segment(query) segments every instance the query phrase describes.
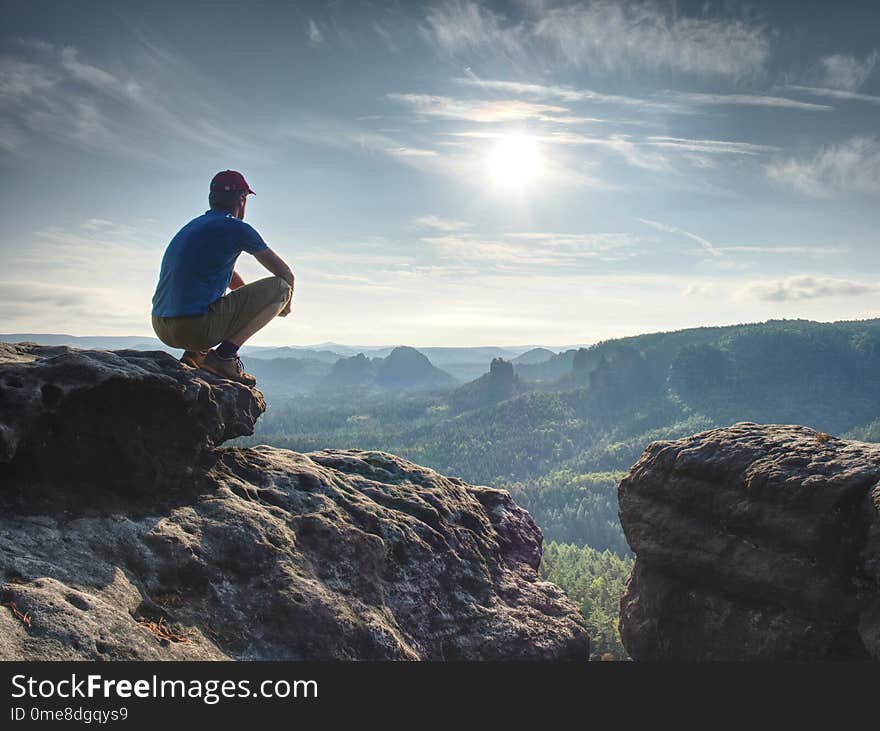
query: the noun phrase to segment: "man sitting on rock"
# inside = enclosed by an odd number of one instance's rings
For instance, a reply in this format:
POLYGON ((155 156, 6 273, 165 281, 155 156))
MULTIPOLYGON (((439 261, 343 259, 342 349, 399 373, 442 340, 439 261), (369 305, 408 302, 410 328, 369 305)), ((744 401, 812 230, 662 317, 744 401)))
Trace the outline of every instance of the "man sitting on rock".
POLYGON ((256 379, 245 372, 237 352, 243 343, 277 316, 290 314, 295 277, 289 267, 263 240, 254 228, 243 221, 248 194, 253 194, 242 173, 226 169, 211 180, 209 198, 210 210, 186 224, 170 241, 163 258, 157 287, 153 297, 152 326, 159 339, 168 346, 185 350, 180 362, 189 367, 202 368, 223 377, 249 385, 255 384, 256 379), (273 275, 246 285, 233 267, 242 250, 251 254, 273 275))

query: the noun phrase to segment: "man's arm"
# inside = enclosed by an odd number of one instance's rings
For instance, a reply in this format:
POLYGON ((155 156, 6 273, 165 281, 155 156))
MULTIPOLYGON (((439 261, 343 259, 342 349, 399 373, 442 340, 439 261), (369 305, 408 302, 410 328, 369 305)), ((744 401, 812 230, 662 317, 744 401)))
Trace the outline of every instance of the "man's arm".
MULTIPOLYGON (((290 284, 291 288, 295 288, 295 279, 291 270, 284 260, 280 257, 269 247, 264 250, 257 252, 254 256, 270 273, 283 279, 290 284)), ((278 315, 284 317, 291 313, 292 296, 287 304, 278 315)))
POLYGON ((294 288, 295 282, 293 273, 284 260, 280 257, 270 248, 267 248, 254 254, 255 257, 270 273, 283 279, 294 288))

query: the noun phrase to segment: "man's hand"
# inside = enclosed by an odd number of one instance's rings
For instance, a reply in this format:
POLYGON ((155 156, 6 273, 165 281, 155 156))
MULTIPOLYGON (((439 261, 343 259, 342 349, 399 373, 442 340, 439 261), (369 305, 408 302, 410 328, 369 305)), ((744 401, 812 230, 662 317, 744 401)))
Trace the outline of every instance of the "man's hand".
POLYGON ((279 317, 285 317, 290 314, 291 310, 294 293, 293 285, 291 285, 290 296, 286 303, 282 309, 278 314, 279 317))
POLYGON ((245 285, 245 283, 241 276, 234 270, 229 284, 229 290, 235 290, 245 285))

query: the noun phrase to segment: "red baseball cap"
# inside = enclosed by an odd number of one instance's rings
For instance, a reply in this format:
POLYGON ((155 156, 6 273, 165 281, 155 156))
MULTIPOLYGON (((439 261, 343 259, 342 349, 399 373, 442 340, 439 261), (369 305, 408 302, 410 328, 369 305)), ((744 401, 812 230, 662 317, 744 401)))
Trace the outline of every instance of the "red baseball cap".
POLYGON ((210 184, 210 191, 245 191, 249 194, 255 194, 250 188, 243 175, 239 172, 231 170, 226 170, 216 174, 210 184))

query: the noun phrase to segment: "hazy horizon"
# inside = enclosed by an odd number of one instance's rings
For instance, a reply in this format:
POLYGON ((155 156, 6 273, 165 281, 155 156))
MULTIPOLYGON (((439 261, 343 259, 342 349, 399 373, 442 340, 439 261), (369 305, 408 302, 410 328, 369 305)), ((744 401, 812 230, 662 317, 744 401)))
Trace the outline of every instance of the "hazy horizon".
MULTIPOLYGON (((880 58, 877 11, 864 3, 776 2, 767 4, 645 0, 375 3, 153 3, 139 6, 96 0, 88 5, 37 1, 5 3, 0 39, 0 164, 9 182, 0 203, 5 271, 0 276, 0 321, 5 332, 131 334, 150 336, 150 301, 164 248, 177 229, 207 208, 207 182, 220 168, 240 169, 255 191, 246 218, 292 266, 298 278, 293 315, 270 324, 249 345, 423 343, 413 347, 521 347, 523 342, 584 344, 645 333, 779 319, 852 320, 879 316, 880 58)), ((238 266, 247 281, 264 273, 246 253, 238 266)))
MULTIPOLYGON (((266 337, 266 342, 249 342, 246 347, 263 348, 281 348, 288 347, 306 349, 328 348, 334 345, 353 349, 358 348, 381 349, 405 346, 417 349, 424 348, 474 349, 483 348, 497 348, 523 351, 534 348, 544 348, 558 352, 581 347, 589 347, 603 341, 623 339, 643 335, 651 335, 700 328, 724 328, 740 326, 765 324, 771 320, 805 320, 817 323, 830 324, 878 319, 879 315, 874 317, 856 318, 845 318, 829 320, 806 318, 770 318, 763 320, 703 324, 684 328, 667 328, 634 332, 615 335, 590 342, 567 343, 563 345, 548 343, 541 341, 530 343, 516 342, 508 343, 489 341, 470 344, 444 344, 418 343, 403 341, 384 341, 375 343, 329 341, 300 343, 286 342, 271 342, 271 338, 266 337)), ((85 334, 23 331, 0 334, 0 342, 5 335, 26 335, 84 338, 124 337, 157 339, 154 333, 133 334, 129 333, 97 333, 91 332, 85 334)))

